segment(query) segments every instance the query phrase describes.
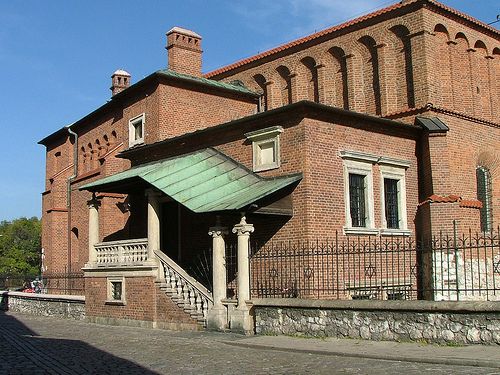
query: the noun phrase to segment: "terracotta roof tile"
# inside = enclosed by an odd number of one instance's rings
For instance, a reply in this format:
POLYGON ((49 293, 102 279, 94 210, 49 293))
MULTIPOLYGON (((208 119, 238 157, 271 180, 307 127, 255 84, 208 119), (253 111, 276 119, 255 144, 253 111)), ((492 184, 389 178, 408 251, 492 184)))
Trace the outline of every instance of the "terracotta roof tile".
MULTIPOLYGON (((260 59, 270 56, 285 50, 305 43, 348 27, 362 22, 402 7, 406 6, 408 4, 397 3, 390 6, 365 15, 335 26, 326 29, 293 41, 274 48, 256 55, 241 60, 226 66, 205 74, 205 78, 210 78, 260 59)), ((415 0, 414 2, 419 0, 415 0)))
POLYGON ((479 209, 482 208, 482 203, 477 200, 463 200, 460 196, 452 194, 447 196, 441 196, 433 194, 423 201, 417 205, 420 206, 430 203, 459 203, 459 207, 466 208, 475 208, 479 209))
POLYGON ((459 204, 460 207, 469 208, 474 208, 481 209, 483 206, 482 202, 477 200, 461 200, 459 204))
POLYGON ((237 68, 266 57, 271 56, 280 52, 341 30, 398 9, 406 7, 417 2, 421 2, 430 4, 484 28, 496 34, 500 34, 497 29, 478 20, 468 15, 447 6, 435 0, 412 0, 404 2, 399 2, 343 23, 295 40, 250 57, 241 60, 234 63, 207 73, 203 76, 210 78, 237 68))

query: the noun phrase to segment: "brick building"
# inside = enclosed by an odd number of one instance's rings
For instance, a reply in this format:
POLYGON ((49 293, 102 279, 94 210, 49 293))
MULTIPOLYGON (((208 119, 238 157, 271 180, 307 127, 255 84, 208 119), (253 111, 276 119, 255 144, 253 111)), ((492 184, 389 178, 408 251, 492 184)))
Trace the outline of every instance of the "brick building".
POLYGON ((225 271, 220 250, 226 242, 238 240, 238 258, 248 245, 248 236, 262 243, 280 240, 310 240, 331 236, 427 238, 440 231, 451 231, 454 219, 459 230, 490 231, 500 220, 500 80, 500 33, 494 28, 432 0, 408 0, 202 75, 201 35, 176 27, 167 33, 168 69, 158 71, 132 85, 130 74, 120 69, 112 75, 112 100, 71 125, 60 129, 39 142, 47 147, 46 190, 43 194, 43 243, 47 273, 76 273, 84 269, 87 316, 94 321, 192 327, 209 316, 213 326, 221 328, 230 320, 233 328, 248 329, 248 281, 240 268, 248 259, 238 259, 238 307, 226 302, 226 284, 214 276, 225 271), (214 274, 211 292, 184 271, 212 245, 214 274))

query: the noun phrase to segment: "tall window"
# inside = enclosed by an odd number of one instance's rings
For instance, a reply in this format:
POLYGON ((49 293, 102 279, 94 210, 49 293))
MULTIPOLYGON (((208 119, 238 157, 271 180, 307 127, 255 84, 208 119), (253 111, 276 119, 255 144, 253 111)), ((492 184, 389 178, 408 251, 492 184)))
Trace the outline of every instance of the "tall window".
POLYGON ((399 229, 399 225, 398 188, 398 180, 388 178, 384 178, 384 186, 385 208, 385 212, 386 222, 387 228, 392 229, 399 229))
POLYGON ((482 207, 480 211, 480 216, 481 230, 485 232, 492 230, 492 194, 491 177, 490 173, 488 169, 484 167, 478 167, 476 170, 477 192, 478 200, 482 202, 482 207))
POLYGON ((350 205, 351 225, 354 227, 366 227, 366 216, 365 193, 365 177, 367 176, 351 173, 349 175, 349 191, 350 205))

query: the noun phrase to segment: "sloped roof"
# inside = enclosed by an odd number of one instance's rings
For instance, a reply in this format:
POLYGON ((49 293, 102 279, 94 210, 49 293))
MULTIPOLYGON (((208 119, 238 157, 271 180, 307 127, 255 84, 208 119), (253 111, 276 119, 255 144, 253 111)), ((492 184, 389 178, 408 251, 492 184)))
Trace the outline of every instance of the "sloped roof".
POLYGON ((80 190, 107 192, 128 192, 119 190, 123 185, 126 190, 126 183, 136 180, 142 180, 153 186, 184 206, 197 213, 232 210, 240 210, 261 199, 301 180, 302 175, 298 174, 273 178, 264 178, 257 175, 232 159, 212 148, 208 148, 199 151, 138 166, 119 173, 82 186, 80 190))

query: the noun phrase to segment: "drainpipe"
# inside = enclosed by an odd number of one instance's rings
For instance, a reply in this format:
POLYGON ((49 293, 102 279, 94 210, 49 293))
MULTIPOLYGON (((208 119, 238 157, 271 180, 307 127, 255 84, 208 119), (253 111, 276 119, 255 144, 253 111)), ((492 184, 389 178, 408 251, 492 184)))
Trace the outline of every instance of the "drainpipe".
POLYGON ((68 265, 67 269, 69 275, 71 272, 71 257, 72 253, 71 238, 71 184, 73 180, 77 175, 78 169, 78 134, 71 129, 70 124, 67 128, 69 135, 74 137, 73 154, 73 173, 67 180, 67 208, 68 212, 67 219, 68 249, 68 259, 67 261, 68 265))

